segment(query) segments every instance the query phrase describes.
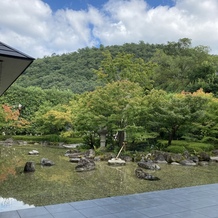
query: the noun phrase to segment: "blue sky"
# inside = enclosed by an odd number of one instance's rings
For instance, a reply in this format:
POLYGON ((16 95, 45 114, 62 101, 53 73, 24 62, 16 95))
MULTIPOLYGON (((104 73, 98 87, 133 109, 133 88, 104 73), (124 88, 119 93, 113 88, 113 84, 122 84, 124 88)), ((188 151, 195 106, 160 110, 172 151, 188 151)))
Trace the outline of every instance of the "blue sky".
POLYGON ((182 38, 188 38, 192 40, 192 45, 195 46, 201 45, 210 47, 212 54, 218 54, 218 0, 21 0, 2 0, 0 8, 0 41, 13 47, 33 57, 38 58, 51 55, 55 53, 60 54, 73 52, 86 47, 97 47, 101 44, 105 46, 116 45, 121 45, 125 43, 137 43, 141 41, 152 44, 165 44, 168 42, 176 42, 182 38))
MULTIPOLYGON (((65 9, 67 8, 75 10, 82 10, 80 9, 86 10, 88 5, 91 5, 97 8, 102 8, 102 6, 108 1, 104 0, 42 0, 50 6, 53 11, 57 11, 59 9, 65 9)), ((156 7, 161 5, 163 6, 167 5, 172 6, 174 5, 174 1, 172 0, 147 0, 146 2, 152 7, 156 7)))

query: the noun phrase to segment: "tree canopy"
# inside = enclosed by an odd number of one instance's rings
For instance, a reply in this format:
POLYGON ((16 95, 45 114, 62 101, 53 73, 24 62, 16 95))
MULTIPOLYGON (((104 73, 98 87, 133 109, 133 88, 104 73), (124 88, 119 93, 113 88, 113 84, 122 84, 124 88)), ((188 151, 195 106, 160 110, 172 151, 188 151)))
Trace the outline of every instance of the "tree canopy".
POLYGON ((73 136, 77 135, 90 137, 91 144, 94 145, 93 137, 98 136, 102 130, 106 131, 108 143, 113 141, 118 133, 118 144, 124 140, 134 143, 151 139, 167 139, 170 146, 172 140, 179 139, 218 142, 217 113, 218 56, 209 54, 209 47, 202 46, 192 47, 191 40, 184 37, 177 42, 169 42, 165 45, 150 45, 143 42, 126 44, 119 46, 109 46, 105 47, 102 45, 98 48, 85 48, 69 54, 57 55, 37 59, 34 63, 0 99, 2 107, 0 111, 1 130, 8 134, 56 134, 68 136, 73 136))

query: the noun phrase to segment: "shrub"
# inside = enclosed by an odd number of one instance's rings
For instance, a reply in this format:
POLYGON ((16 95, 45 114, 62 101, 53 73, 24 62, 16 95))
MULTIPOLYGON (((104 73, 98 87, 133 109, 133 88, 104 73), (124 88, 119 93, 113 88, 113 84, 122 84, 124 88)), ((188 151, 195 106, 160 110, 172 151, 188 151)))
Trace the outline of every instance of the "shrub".
POLYGON ((172 146, 182 146, 186 147, 191 143, 183 140, 173 140, 172 142, 172 146))
POLYGON ((186 149, 184 146, 172 145, 170 146, 169 146, 165 149, 167 152, 176 153, 183 153, 187 150, 186 149))
POLYGON ((218 143, 218 139, 214 137, 205 137, 200 141, 203 143, 217 144, 218 143))
POLYGON ((84 142, 82 138, 74 138, 60 137, 59 135, 55 135, 55 134, 53 135, 46 135, 38 136, 22 135, 18 135, 11 137, 15 140, 21 140, 37 142, 45 141, 52 142, 62 142, 70 144, 76 144, 84 142))
POLYGON ((195 152, 193 153, 197 152, 201 152, 203 151, 208 152, 214 149, 214 146, 212 144, 200 143, 194 142, 192 143, 191 143, 186 147, 188 151, 192 153, 195 152))

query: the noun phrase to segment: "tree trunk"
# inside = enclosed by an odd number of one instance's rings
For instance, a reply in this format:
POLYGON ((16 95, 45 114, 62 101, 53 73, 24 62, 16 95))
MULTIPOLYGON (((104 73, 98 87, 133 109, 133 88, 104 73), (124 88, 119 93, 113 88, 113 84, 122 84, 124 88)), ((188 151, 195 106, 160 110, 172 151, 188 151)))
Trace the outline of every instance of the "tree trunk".
POLYGON ((170 146, 172 142, 173 136, 171 131, 169 134, 168 142, 168 146, 170 146))
POLYGON ((122 146, 124 141, 126 141, 126 132, 124 131, 118 131, 118 143, 120 148, 122 146))
POLYGON ((169 147, 172 143, 172 139, 173 140, 179 127, 180 126, 175 126, 173 127, 172 128, 170 132, 169 131, 168 145, 169 147))

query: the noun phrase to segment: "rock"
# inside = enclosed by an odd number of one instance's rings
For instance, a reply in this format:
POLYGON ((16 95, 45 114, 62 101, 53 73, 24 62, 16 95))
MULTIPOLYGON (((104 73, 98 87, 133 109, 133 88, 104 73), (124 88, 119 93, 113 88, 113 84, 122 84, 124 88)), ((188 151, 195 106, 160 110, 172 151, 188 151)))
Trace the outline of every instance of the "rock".
POLYGON ((81 158, 76 167, 75 168, 76 171, 79 172, 94 170, 95 168, 95 162, 92 160, 85 158, 81 158))
POLYGON ((75 149, 74 150, 70 150, 66 151, 65 156, 68 156, 70 158, 79 158, 84 157, 90 159, 94 159, 95 155, 95 151, 92 149, 89 150, 85 152, 81 152, 75 149))
POLYGON ((215 157, 210 157, 211 161, 218 162, 218 156, 213 156, 215 157))
POLYGON ((178 163, 182 161, 183 159, 184 161, 184 157, 180 154, 168 153, 166 159, 166 160, 168 163, 177 162, 178 163))
POLYGON ((199 161, 210 161, 210 155, 205 152, 201 152, 199 155, 199 161))
POLYGON ((53 166, 54 164, 54 162, 46 158, 42 158, 41 161, 41 165, 44 166, 53 166))
POLYGON ((61 146, 65 148, 76 148, 80 146, 82 144, 68 144, 66 145, 62 144, 61 146))
POLYGON ((118 166, 122 166, 126 164, 125 160, 123 160, 120 158, 113 158, 109 160, 108 161, 108 165, 118 166))
POLYGON ((40 153, 36 150, 33 150, 27 153, 30 155, 38 155, 40 153))
POLYGON ((30 161, 28 163, 27 161, 24 168, 24 172, 26 173, 30 172, 34 172, 35 170, 35 166, 34 162, 30 161))
POLYGON ((101 157, 100 156, 96 156, 94 159, 94 161, 101 161, 101 157))
POLYGON ((139 163, 138 161, 138 166, 144 168, 144 169, 155 170, 160 170, 161 169, 160 166, 159 166, 151 161, 140 161, 139 163))
POLYGON ((217 150, 213 150, 212 153, 213 155, 218 156, 218 150, 216 149, 217 150))
POLYGON ((139 168, 138 167, 135 171, 135 174, 138 178, 152 181, 159 180, 161 180, 159 178, 145 172, 141 169, 139 168))
POLYGON ((183 154, 183 156, 185 159, 189 159, 191 155, 190 154, 186 149, 183 154))
POLYGON ((158 160, 153 162, 156 162, 154 163, 163 164, 167 164, 168 162, 164 160, 165 161, 158 160))
POLYGON ((70 158, 79 158, 84 157, 84 154, 80 152, 76 153, 69 153, 64 155, 67 156, 70 158))
POLYGON ((65 156, 67 156, 72 153, 72 150, 68 150, 65 152, 65 156))
POLYGON ((176 162, 172 162, 171 165, 180 165, 180 164, 176 162))
POLYGON ((94 159, 95 155, 95 151, 92 149, 90 149, 86 152, 85 152, 84 156, 89 159, 94 159))
POLYGON ((154 162, 157 163, 167 163, 167 160, 166 162, 165 158, 163 154, 161 154, 159 155, 154 158, 154 162))
POLYGON ((116 155, 112 153, 105 153, 105 154, 101 156, 101 160, 106 161, 107 161, 113 158, 116 158, 116 155))
POLYGON ((28 144, 27 141, 17 141, 17 142, 20 146, 24 146, 28 144))
POLYGON ((73 163, 78 163, 79 162, 81 158, 74 157, 76 158, 70 158, 70 160, 69 161, 73 163))
POLYGON ((183 160, 179 163, 184 166, 195 166, 198 164, 194 162, 195 161, 189 160, 183 160))
POLYGON ((196 163, 197 165, 199 161, 199 158, 198 157, 194 155, 195 156, 190 156, 188 159, 196 163))
POLYGON ((200 161, 198 164, 201 166, 205 166, 209 165, 209 162, 207 161, 200 161))
POLYGON ((127 162, 132 162, 132 157, 128 156, 121 156, 121 159, 127 162))
POLYGON ((7 139, 3 142, 4 147, 5 146, 12 146, 14 144, 14 140, 11 138, 9 138, 7 139))
POLYGON ((80 151, 76 149, 70 150, 72 149, 68 150, 65 152, 65 156, 69 156, 70 154, 74 155, 75 154, 79 154, 80 152, 80 151))

